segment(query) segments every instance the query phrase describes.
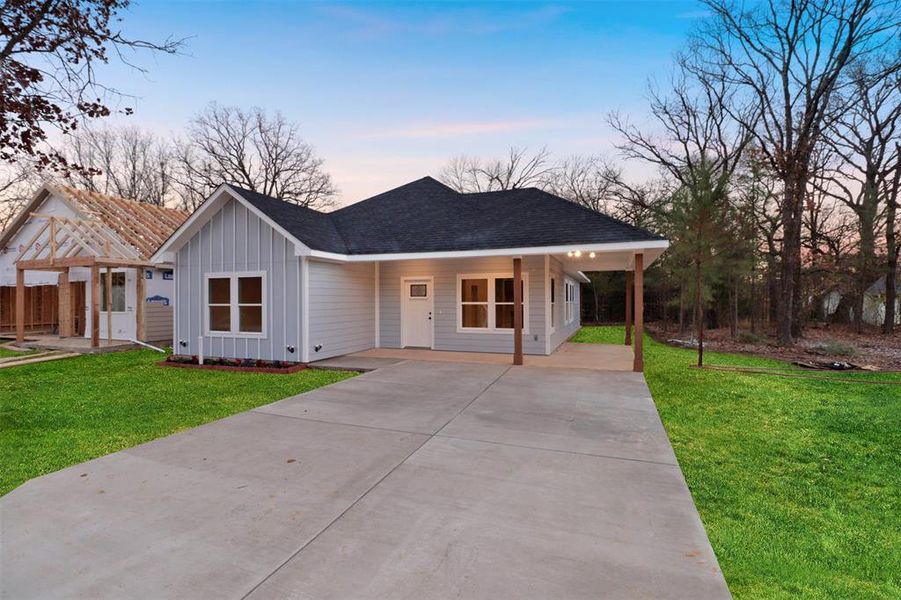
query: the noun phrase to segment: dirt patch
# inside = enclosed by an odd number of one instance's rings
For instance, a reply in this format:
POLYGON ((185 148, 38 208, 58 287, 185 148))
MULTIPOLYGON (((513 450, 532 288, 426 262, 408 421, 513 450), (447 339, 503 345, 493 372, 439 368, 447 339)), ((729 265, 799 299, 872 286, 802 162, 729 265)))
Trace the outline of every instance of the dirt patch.
MULTIPOLYGON (((731 338, 728 329, 705 330, 705 349, 711 351, 747 354, 792 362, 796 361, 807 362, 838 361, 863 366, 873 366, 882 371, 901 371, 901 330, 890 336, 882 335, 878 327, 867 328, 861 335, 848 326, 836 325, 811 326, 805 330, 804 337, 791 347, 779 347, 773 337, 761 334, 757 337, 750 335, 747 330, 741 330, 736 340, 731 338)), ((656 339, 664 343, 672 339, 694 342, 693 331, 687 331, 681 335, 674 329, 665 332, 656 324, 649 324, 647 330, 656 339)))

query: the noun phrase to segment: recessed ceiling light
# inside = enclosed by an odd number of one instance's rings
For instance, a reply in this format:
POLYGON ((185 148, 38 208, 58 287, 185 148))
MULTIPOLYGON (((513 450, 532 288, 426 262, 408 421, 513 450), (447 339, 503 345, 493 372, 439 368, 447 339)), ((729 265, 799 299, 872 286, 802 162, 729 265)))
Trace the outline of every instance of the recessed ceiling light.
POLYGON ((567 254, 568 257, 572 257, 574 252, 571 251, 567 252, 567 254))
POLYGON ((582 252, 577 250, 574 254, 575 257, 580 257, 582 253, 580 253, 582 252))
POLYGON ((590 258, 595 258, 596 254, 595 252, 591 252, 589 255, 590 258))

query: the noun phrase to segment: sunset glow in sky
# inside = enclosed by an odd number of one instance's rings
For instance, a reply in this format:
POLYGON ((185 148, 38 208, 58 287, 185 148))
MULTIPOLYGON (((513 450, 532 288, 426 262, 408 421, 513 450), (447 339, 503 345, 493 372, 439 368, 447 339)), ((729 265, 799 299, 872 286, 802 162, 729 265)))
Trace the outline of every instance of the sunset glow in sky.
POLYGON ((701 13, 696 2, 462 3, 327 3, 231 1, 170 2, 142 0, 124 15, 125 31, 134 38, 190 37, 185 56, 135 58, 150 70, 147 76, 114 64, 104 74, 113 87, 134 96, 135 116, 115 119, 166 134, 178 132, 190 117, 208 102, 278 111, 300 124, 303 137, 315 147, 341 191, 342 203, 349 203, 425 175, 435 175, 450 157, 461 154, 489 157, 502 154, 509 146, 547 147, 558 156, 599 153, 615 156, 614 137, 604 121, 609 111, 618 110, 643 120, 647 77, 667 78, 672 57, 701 13))

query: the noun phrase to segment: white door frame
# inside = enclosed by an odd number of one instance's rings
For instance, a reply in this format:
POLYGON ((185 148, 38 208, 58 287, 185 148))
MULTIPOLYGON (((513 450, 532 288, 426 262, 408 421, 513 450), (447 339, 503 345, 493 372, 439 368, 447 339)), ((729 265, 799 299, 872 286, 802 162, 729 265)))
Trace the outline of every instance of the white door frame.
POLYGON ((406 316, 407 291, 406 282, 427 282, 429 291, 429 308, 432 315, 431 322, 431 338, 430 349, 434 349, 435 345, 435 319, 434 300, 435 292, 433 276, 422 276, 418 277, 412 276, 402 276, 400 280, 400 344, 401 348, 406 347, 406 334, 404 325, 406 316))

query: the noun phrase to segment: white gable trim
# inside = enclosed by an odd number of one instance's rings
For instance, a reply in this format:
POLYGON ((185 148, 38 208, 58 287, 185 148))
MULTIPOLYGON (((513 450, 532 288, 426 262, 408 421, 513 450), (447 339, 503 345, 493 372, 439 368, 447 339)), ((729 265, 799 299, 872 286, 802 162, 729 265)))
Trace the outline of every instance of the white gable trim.
POLYGON ((164 243, 149 260, 155 263, 170 263, 174 261, 174 253, 183 247, 212 217, 225 203, 229 199, 235 200, 284 237, 294 245, 296 256, 306 255, 312 251, 308 246, 298 239, 244 198, 227 184, 221 184, 164 243))

